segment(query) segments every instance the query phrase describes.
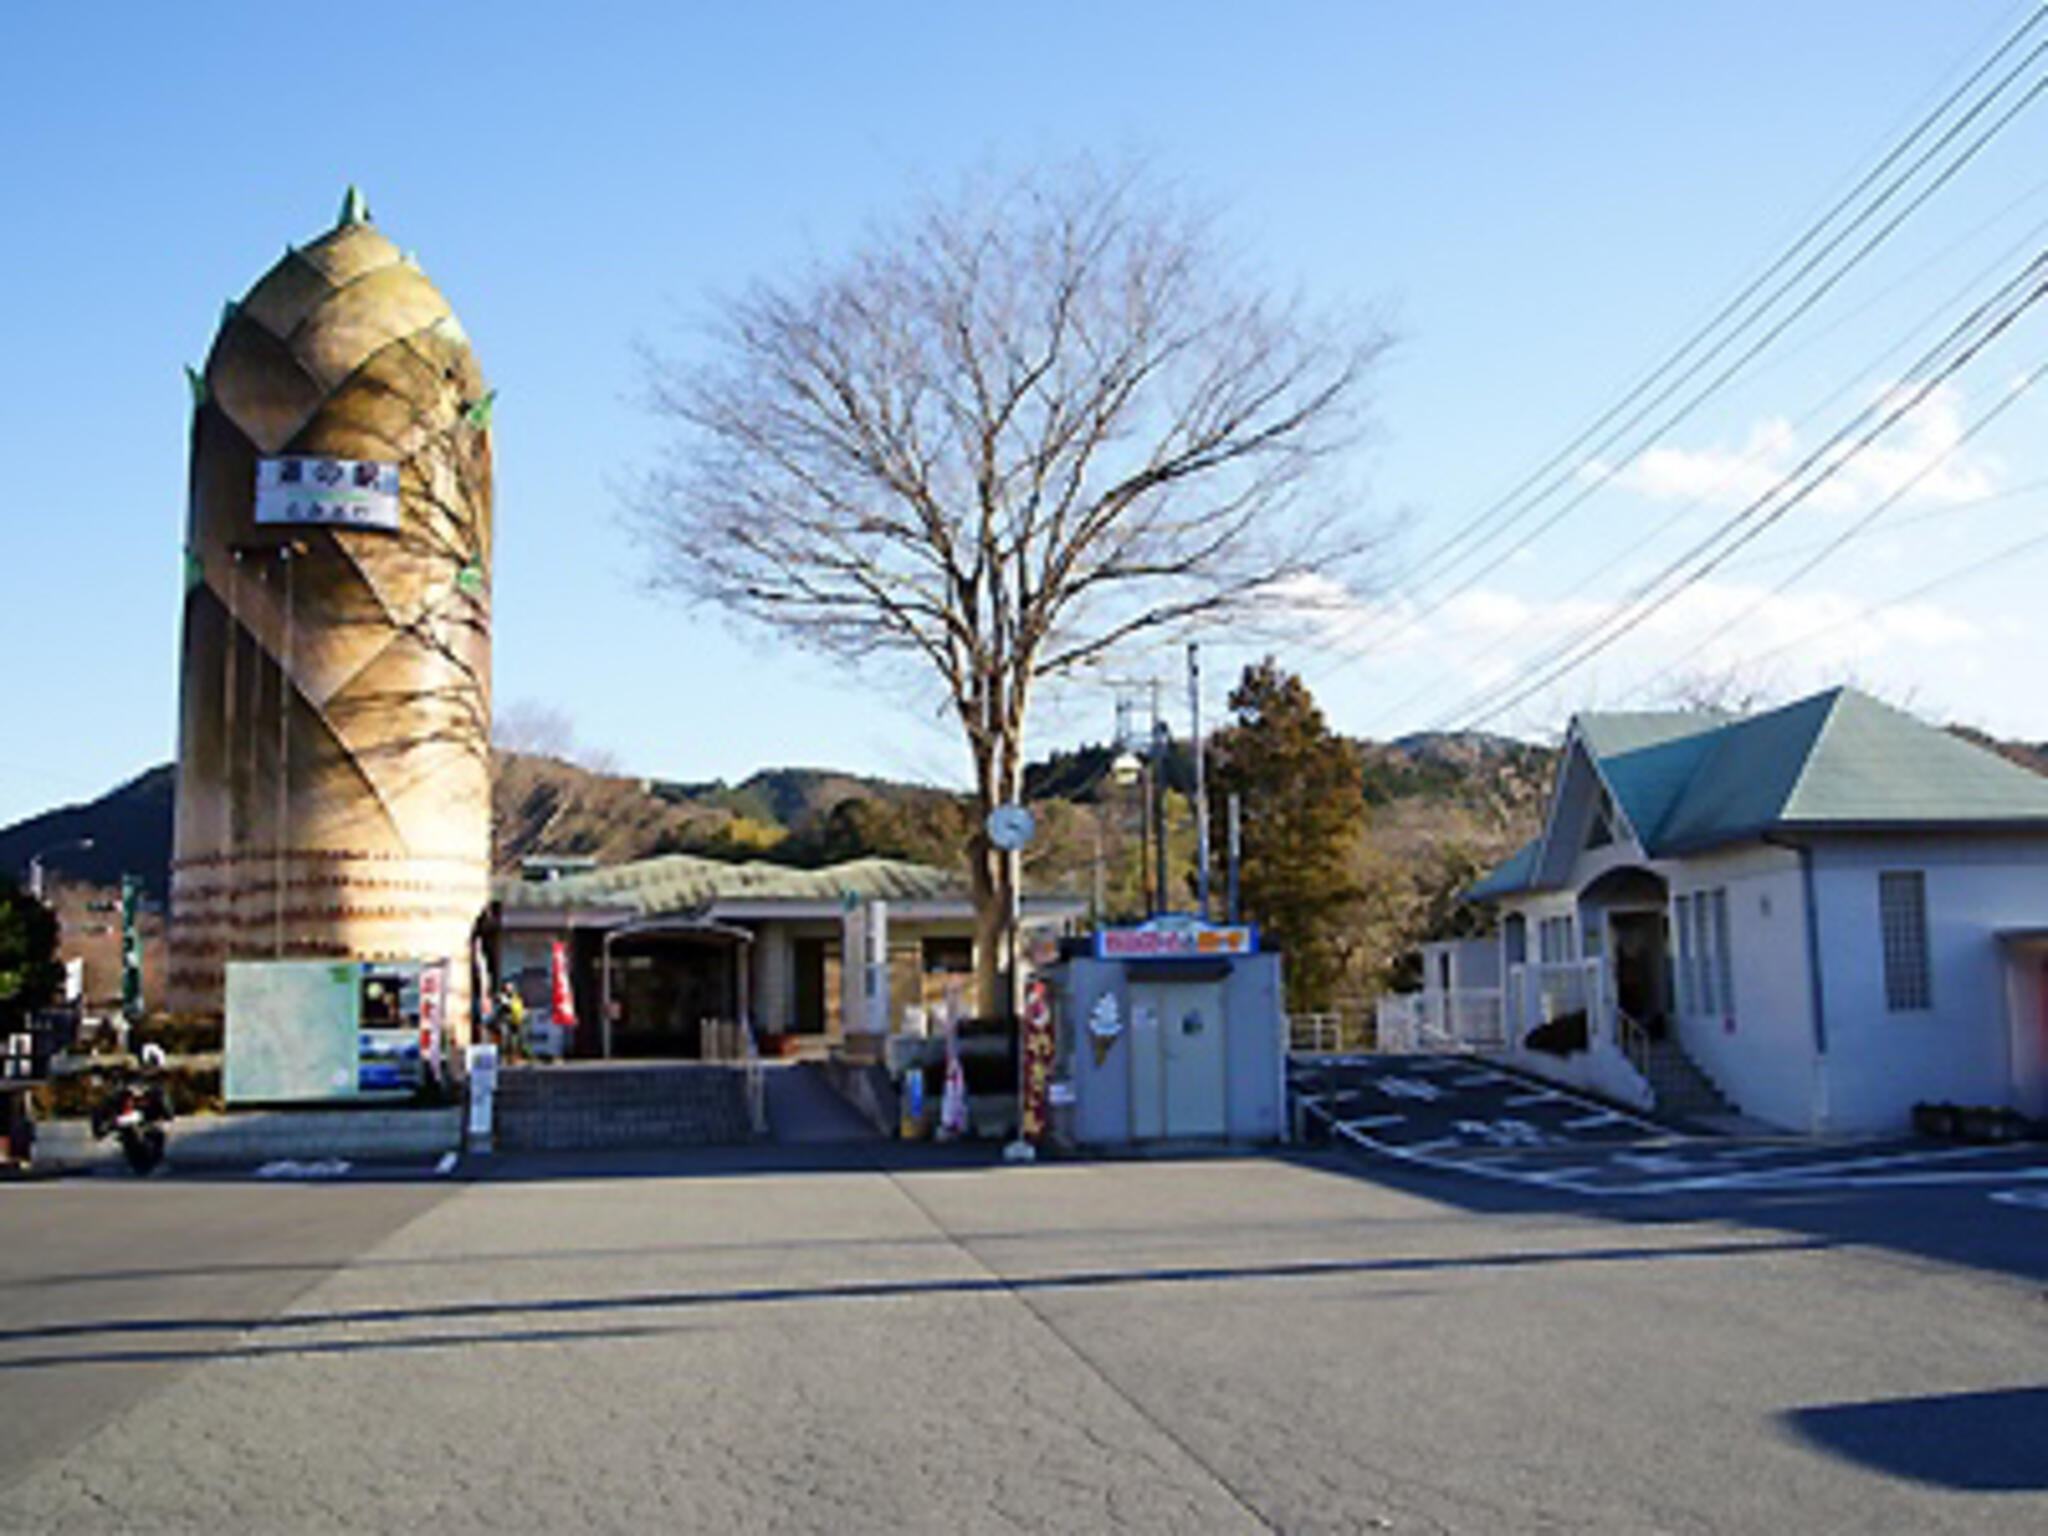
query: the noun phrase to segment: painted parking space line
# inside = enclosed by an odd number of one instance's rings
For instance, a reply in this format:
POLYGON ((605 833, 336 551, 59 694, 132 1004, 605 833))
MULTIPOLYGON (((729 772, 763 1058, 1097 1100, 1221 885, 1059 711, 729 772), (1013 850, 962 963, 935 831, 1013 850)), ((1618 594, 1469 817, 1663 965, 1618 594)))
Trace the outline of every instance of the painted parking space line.
POLYGON ((1604 1111, 1564 1122, 1566 1129, 1590 1129, 1630 1123, 1629 1118, 1612 1112, 1604 1111))
POLYGON ((1951 1148, 1919 1149, 1871 1155, 1814 1164, 1793 1164, 1745 1173, 1741 1177, 1761 1185, 1776 1185, 1786 1180, 1838 1175, 1872 1174, 1901 1166, 1920 1167, 1936 1163, 1947 1163, 2014 1152, 2011 1146, 1982 1145, 1951 1148))
POLYGON ((1382 1093, 1394 1097, 1405 1098, 1426 1102, 1434 1102, 1444 1097, 1445 1090, 1438 1085, 1402 1075, 1389 1075, 1368 1080, 1382 1093))
POLYGON ((2048 1188, 2033 1189, 2012 1189, 1992 1191, 1987 1198, 2004 1205, 2048 1211, 2048 1188))
POLYGON ((1346 1128, 1379 1129, 1406 1122, 1408 1117, 1401 1114, 1385 1114, 1343 1121, 1346 1128))
POLYGON ((1890 1172, 1871 1166, 1880 1160, 1862 1160, 1863 1167, 1828 1164, 1813 1172, 1798 1168, 1762 1170, 1737 1166, 1722 1172, 1700 1172, 1697 1163, 1659 1173, 1640 1166, 1646 1154, 1618 1153, 1601 1166, 1578 1163, 1548 1167, 1529 1163, 1527 1148, 1511 1153, 1444 1138, 1408 1145, 1374 1136, 1366 1130, 1340 1124, 1334 1127, 1341 1137, 1359 1147, 1419 1167, 1595 1198, 1643 1198, 1695 1192, 1786 1192, 1907 1185, 1940 1186, 2041 1180, 2041 1190, 2012 1191, 2021 1198, 2007 1203, 2032 1205, 2037 1192, 2048 1207, 2048 1168, 1906 1169, 1899 1158, 1883 1159, 1890 1172))

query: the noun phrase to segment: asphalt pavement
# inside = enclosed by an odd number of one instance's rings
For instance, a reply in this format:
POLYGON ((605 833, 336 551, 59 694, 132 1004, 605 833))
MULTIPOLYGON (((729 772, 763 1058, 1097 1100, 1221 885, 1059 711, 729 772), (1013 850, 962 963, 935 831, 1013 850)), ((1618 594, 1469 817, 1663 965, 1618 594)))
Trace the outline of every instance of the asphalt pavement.
MULTIPOLYGON (((1297 1154, 1003 1166, 847 1150, 495 1160, 436 1182, 85 1181, 0 1187, 0 1381, 9 1413, 61 1419, 69 1429, 0 1451, 0 1530, 373 1530, 1758 1532, 2001 1531, 2048 1528, 2048 1389, 2042 1388, 2042 1290, 2005 1238, 1978 1256, 1916 1248, 1917 1202, 1962 1200, 1958 1186, 1677 1191, 1625 1199, 1403 1159, 1343 1139, 1297 1154), (108 1235, 132 1219, 146 1228, 143 1257, 108 1235)), ((1967 1190, 1978 1226, 2009 1225, 2048 1250, 2048 1209, 1991 1198, 2026 1181, 1967 1190)))

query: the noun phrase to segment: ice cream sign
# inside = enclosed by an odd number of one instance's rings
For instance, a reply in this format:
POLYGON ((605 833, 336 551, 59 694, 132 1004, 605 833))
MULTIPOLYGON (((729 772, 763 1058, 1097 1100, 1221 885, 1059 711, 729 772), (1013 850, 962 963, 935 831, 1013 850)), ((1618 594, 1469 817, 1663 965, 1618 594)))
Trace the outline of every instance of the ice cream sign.
POLYGON ((1123 960, 1202 958, 1248 955, 1258 952, 1256 925, 1211 925, 1192 918, 1158 918, 1137 927, 1099 929, 1095 935, 1097 958, 1123 960))

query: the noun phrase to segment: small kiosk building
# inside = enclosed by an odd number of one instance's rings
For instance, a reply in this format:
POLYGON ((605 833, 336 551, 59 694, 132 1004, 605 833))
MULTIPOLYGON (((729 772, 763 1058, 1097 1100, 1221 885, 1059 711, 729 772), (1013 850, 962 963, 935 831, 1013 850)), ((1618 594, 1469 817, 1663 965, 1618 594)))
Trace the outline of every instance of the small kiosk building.
POLYGON ((1187 1142, 1266 1142, 1283 1138, 1285 1122, 1285 1028, 1279 955, 1259 952, 1256 927, 1211 925, 1192 918, 1167 916, 1133 928, 1104 928, 1087 937, 1087 953, 1070 955, 1057 968, 1054 984, 1059 1003, 1062 1104, 1054 1122, 1066 1141, 1084 1147, 1187 1142))

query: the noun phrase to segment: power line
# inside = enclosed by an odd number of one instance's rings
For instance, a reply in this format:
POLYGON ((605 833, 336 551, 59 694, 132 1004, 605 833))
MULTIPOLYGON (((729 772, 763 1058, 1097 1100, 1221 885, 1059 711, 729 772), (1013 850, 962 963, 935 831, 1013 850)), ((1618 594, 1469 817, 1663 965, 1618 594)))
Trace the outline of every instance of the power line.
MULTIPOLYGON (((1915 338, 1937 322, 1944 311, 1963 302, 1988 277, 2048 232, 2048 219, 2033 225, 2020 240, 2005 248, 1992 264, 1973 276, 1960 291, 1892 345, 1859 374, 1846 378, 1794 424, 1800 428, 1874 376, 1891 355, 1910 346, 1915 338)), ((1565 590, 1550 596, 1554 604, 1582 593, 1668 533, 1712 494, 1711 490, 1689 498, 1637 538, 1621 547, 1565 590)), ((1499 634, 1466 660, 1472 666, 1510 647, 1536 623, 1533 615, 1504 634, 1499 634)), ((1424 686, 1400 698, 1383 713, 1395 716, 1434 690, 1424 686)), ((1725 484, 1736 471, 1732 467, 1719 484, 1725 484)), ((1420 622, 1419 617, 1405 622, 1404 629, 1420 622)), ((1742 461, 1745 466, 1755 461, 1753 457, 1742 461)))
POLYGON ((1829 622, 1754 654, 1749 660, 1754 663, 1769 660, 1789 651, 1810 645, 1816 639, 1851 625, 1866 622, 1878 615, 1995 567, 2009 564, 2018 557, 2048 545, 2048 532, 2038 532, 1878 603, 1867 606, 1856 613, 1829 622))
MULTIPOLYGON (((1973 103, 1873 199, 1701 355, 1684 361, 1744 308, 1920 141, 2048 15, 2048 6, 2039 7, 1971 74, 1791 245, 1623 397, 1519 483, 1415 562, 1420 567, 1465 547, 1446 563, 1453 569, 1533 513, 1577 478, 1583 448, 1606 452, 1698 376, 1911 183, 2048 50, 2041 42, 1973 103), (1677 376, 1657 387, 1676 368, 1677 376)), ((1428 617, 1552 529, 1671 428, 1692 413, 1817 304, 1986 147, 2048 84, 2048 77, 2034 84, 1816 287, 1698 391, 1656 425, 1601 479, 1587 486, 1517 542, 1404 621, 1404 626, 1428 617)))
MULTIPOLYGON (((1768 602, 1786 592, 1868 528, 2022 398, 2048 370, 2048 360, 2036 366, 1951 444, 1846 528, 1826 542, 1773 587, 1704 636, 1693 642, 1694 651, 1702 651, 1755 614, 1768 602)), ((1664 667, 1632 691, 1642 693, 1672 673, 1676 664, 1664 667)))
POLYGON ((1933 366, 1942 353, 1960 345, 1961 350, 1941 364, 1838 456, 1829 457, 1855 434, 1874 408, 1859 412, 1771 487, 1638 587, 1621 610, 1583 628, 1503 684, 1482 690, 1455 713, 1461 717, 1471 710, 1473 725, 1493 718, 1598 655, 1775 524, 1969 362, 2048 292, 2048 283, 2038 282, 1994 316, 1991 307, 2035 279, 2048 261, 2046 252, 1941 340, 1913 371, 1933 366), (1664 583, 1680 577, 1687 563, 1706 557, 1668 592, 1653 596, 1664 583))

